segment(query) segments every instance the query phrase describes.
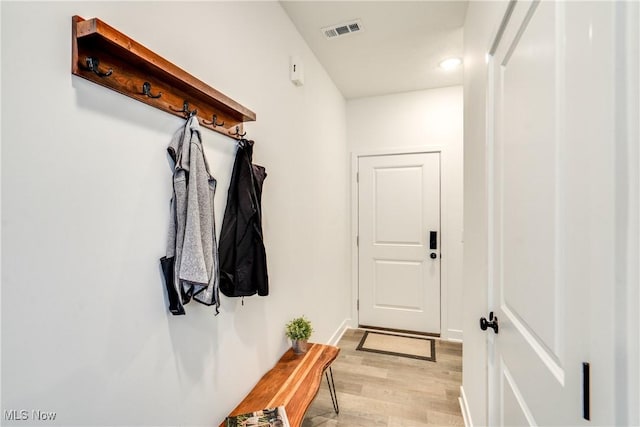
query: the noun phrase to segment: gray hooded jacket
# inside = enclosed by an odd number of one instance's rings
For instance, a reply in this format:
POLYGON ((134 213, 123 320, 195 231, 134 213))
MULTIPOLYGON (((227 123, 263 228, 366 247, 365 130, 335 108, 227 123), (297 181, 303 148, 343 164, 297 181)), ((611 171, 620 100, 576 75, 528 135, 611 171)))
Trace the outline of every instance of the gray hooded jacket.
POLYGON ((169 298, 170 311, 174 314, 185 314, 183 305, 188 303, 192 297, 198 302, 208 305, 215 305, 217 314, 219 306, 219 271, 214 212, 214 198, 216 187, 216 180, 210 174, 202 145, 201 135, 197 118, 191 116, 183 128, 175 134, 168 148, 170 154, 175 163, 173 174, 173 196, 171 202, 171 216, 168 236, 166 257, 161 259, 169 298))

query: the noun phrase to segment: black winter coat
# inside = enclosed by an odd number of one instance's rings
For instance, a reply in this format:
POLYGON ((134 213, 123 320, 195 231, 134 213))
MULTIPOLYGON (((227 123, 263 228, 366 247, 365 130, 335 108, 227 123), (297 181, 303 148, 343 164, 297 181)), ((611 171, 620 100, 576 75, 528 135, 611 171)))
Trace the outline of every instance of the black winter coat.
POLYGON ((249 296, 257 293, 261 296, 268 296, 268 280, 265 247, 263 242, 261 200, 263 182, 266 177, 265 168, 252 164, 253 141, 241 140, 237 151, 228 193, 227 204, 223 220, 219 245, 220 277, 220 291, 225 295, 230 297, 249 296))

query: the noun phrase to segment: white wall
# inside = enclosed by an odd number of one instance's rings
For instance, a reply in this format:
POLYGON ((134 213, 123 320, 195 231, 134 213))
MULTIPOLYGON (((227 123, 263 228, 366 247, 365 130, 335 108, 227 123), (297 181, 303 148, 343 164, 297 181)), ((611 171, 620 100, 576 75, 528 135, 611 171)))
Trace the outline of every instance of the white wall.
MULTIPOLYGON (((277 2, 2 3, 2 411, 14 409, 57 411, 57 425, 217 425, 289 345, 282 332, 286 320, 303 313, 314 322, 314 341, 327 342, 350 315, 349 211, 349 163, 346 148, 345 102, 277 2), (263 194, 264 226, 272 294, 240 300, 223 298, 221 314, 192 302, 183 317, 169 315, 158 262, 165 249, 171 174, 165 146, 184 121, 70 74, 71 18, 75 13, 87 18, 98 17, 256 112, 258 121, 245 127, 250 138, 256 139, 255 162, 266 167, 268 175, 263 194), (289 55, 300 55, 305 61, 305 87, 295 88, 288 80, 289 55)), ((221 226, 234 152, 232 140, 205 129, 204 139, 211 170, 218 180, 216 215, 221 226)))
POLYGON ((457 340, 462 339, 462 191, 463 168, 462 149, 463 138, 462 127, 463 99, 461 86, 444 88, 356 99, 347 101, 347 143, 350 152, 358 154, 374 153, 386 150, 409 149, 421 147, 436 146, 442 147, 442 187, 441 200, 443 235, 442 306, 442 337, 457 340))

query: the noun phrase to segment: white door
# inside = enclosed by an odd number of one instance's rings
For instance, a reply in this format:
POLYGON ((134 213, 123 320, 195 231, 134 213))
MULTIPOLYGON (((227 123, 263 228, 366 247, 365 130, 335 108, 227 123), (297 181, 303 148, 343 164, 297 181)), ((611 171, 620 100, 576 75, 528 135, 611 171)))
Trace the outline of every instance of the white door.
POLYGON ((498 319, 499 334, 489 329, 489 425, 584 425, 612 424, 614 363, 611 337, 615 335, 611 315, 615 307, 611 298, 614 280, 615 190, 615 146, 611 133, 613 101, 612 54, 613 2, 541 2, 519 1, 510 3, 505 31, 495 44, 490 66, 490 90, 492 94, 493 138, 489 138, 489 231, 490 303, 498 319))
POLYGON ((423 153, 360 157, 358 165, 359 177, 358 197, 359 239, 359 325, 440 334, 440 153, 423 153))

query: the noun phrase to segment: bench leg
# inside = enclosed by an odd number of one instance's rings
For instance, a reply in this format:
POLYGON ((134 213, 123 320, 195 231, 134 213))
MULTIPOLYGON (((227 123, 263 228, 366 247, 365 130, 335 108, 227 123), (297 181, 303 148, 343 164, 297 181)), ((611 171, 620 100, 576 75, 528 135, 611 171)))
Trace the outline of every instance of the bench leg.
POLYGON ((335 389, 335 385, 333 377, 331 365, 328 370, 328 371, 329 372, 325 371, 325 375, 326 377, 333 406, 336 413, 337 414, 339 414, 339 409, 336 391, 335 389), (330 373, 330 378, 329 376, 330 373))

